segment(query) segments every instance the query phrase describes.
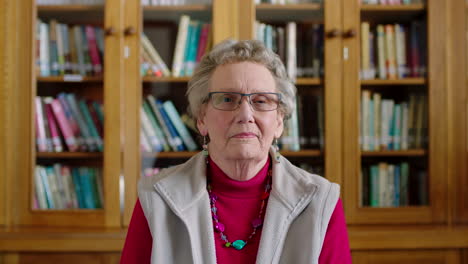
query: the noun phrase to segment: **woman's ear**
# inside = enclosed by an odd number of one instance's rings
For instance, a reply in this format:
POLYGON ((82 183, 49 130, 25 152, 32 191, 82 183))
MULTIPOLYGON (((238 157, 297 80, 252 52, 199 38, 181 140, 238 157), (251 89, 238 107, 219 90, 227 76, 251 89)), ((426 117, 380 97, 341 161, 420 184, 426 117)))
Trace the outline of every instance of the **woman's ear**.
POLYGON ((282 111, 278 111, 277 120, 277 125, 275 133, 275 138, 280 138, 283 132, 284 128, 284 124, 283 119, 284 121, 284 115, 282 111))
POLYGON ((199 131, 202 136, 207 136, 208 132, 206 125, 203 119, 205 118, 203 117, 197 119, 197 127, 199 131))

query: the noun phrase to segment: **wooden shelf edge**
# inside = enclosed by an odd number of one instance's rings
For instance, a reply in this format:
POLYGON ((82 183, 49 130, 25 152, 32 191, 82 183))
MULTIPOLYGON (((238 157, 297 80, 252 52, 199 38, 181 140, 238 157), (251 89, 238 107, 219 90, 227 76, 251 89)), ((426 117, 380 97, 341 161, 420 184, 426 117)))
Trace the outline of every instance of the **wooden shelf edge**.
POLYGON ((427 79, 425 78, 405 78, 401 79, 397 79, 385 80, 379 79, 365 80, 361 80, 361 85, 412 85, 423 85, 427 84, 427 79))
POLYGON ((464 248, 468 247, 468 226, 463 226, 450 228, 446 226, 439 227, 435 226, 413 226, 405 227, 395 225, 393 226, 384 226, 386 227, 352 226, 348 227, 351 249, 356 250, 364 250, 383 249, 387 250, 394 249, 429 249, 452 248, 464 248))
POLYGON ((162 11, 166 12, 167 11, 188 12, 192 11, 211 11, 212 7, 211 5, 203 4, 194 4, 192 5, 167 5, 153 6, 151 5, 147 6, 143 6, 143 10, 146 11, 153 11, 155 12, 162 11))
POLYGON ((376 4, 372 5, 368 4, 364 4, 360 6, 361 11, 413 11, 425 11, 426 9, 426 5, 424 4, 420 4, 400 5, 382 5, 376 4))
POLYGON ((37 77, 37 81, 39 82, 48 83, 54 82, 54 83, 58 82, 69 83, 77 83, 98 82, 103 82, 103 77, 101 76, 97 77, 87 76, 82 77, 77 75, 78 76, 63 76, 43 77, 37 77))
POLYGON ((412 156, 414 157, 423 156, 427 155, 427 151, 424 149, 414 149, 412 150, 404 150, 396 151, 392 150, 384 151, 361 151, 361 156, 364 157, 403 157, 412 156))
POLYGON ((36 154, 36 158, 58 158, 71 159, 92 158, 103 158, 104 153, 98 152, 89 153, 91 152, 39 152, 37 153, 36 154))
POLYGON ((283 5, 277 4, 268 4, 264 3, 262 4, 258 4, 256 5, 256 9, 257 11, 270 10, 315 10, 321 10, 322 8, 322 4, 315 3, 301 4, 287 4, 283 5))
POLYGON ((65 5, 61 4, 63 5, 38 5, 37 8, 39 12, 44 11, 58 11, 62 12, 71 11, 103 11, 105 6, 101 5, 65 5))

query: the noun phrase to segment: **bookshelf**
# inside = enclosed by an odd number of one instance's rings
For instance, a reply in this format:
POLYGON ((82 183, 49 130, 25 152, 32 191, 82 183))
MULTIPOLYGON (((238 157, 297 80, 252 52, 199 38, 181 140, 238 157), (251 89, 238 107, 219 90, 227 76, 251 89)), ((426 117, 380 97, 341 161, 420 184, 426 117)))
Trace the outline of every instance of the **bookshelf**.
POLYGON ((179 17, 184 14, 213 24, 213 42, 217 43, 226 38, 250 39, 255 37, 255 19, 280 26, 289 21, 319 23, 324 25, 324 52, 323 75, 298 77, 296 83, 300 95, 323 96, 324 132, 324 148, 303 148, 299 151, 282 151, 283 155, 295 162, 321 166, 327 178, 340 184, 355 263, 379 263, 391 256, 392 262, 421 263, 433 260, 437 263, 465 263, 467 258, 468 195, 466 188, 468 181, 468 135, 467 80, 468 43, 466 39, 468 9, 464 0, 428 0, 426 4, 402 6, 359 5, 357 1, 325 1, 321 4, 281 5, 261 4, 255 5, 253 0, 215 0, 212 5, 165 6, 141 6, 139 1, 108 0, 104 6, 37 6, 33 0, 24 1, 0 0, 0 18, 5 25, 16 25, 0 29, 6 34, 0 34, 0 114, 0 227, 0 262, 27 263, 36 258, 45 259, 75 256, 84 252, 93 253, 92 259, 117 259, 125 238, 125 234, 137 196, 136 187, 144 165, 162 166, 180 163, 194 155, 196 151, 144 153, 140 149, 140 108, 145 97, 150 94, 172 101, 181 114, 186 106, 183 96, 189 77, 172 77, 140 76, 141 32, 146 33, 167 64, 171 67, 179 17), (66 152, 58 153, 37 151, 34 135, 34 99, 35 95, 54 96, 61 92, 73 93, 91 99, 104 101, 104 152, 66 152), (54 18, 63 23, 88 23, 101 26, 106 33, 103 75, 78 78, 74 75, 41 77, 35 74, 35 54, 34 27, 37 16, 46 20, 54 18), (396 79, 360 79, 361 57, 360 31, 362 21, 369 21, 372 26, 381 23, 410 23, 414 18, 426 20, 428 69, 426 76, 396 79), (360 131, 359 114, 363 89, 382 94, 382 98, 402 100, 411 93, 425 94, 428 112, 427 145, 403 150, 364 151, 359 143, 360 131), (105 196, 103 209, 32 210, 33 195, 33 172, 36 164, 50 164, 56 162, 79 166, 94 166, 102 169, 105 196), (361 205, 362 186, 360 168, 380 163, 396 164, 406 161, 428 174, 428 204, 378 208, 361 205))

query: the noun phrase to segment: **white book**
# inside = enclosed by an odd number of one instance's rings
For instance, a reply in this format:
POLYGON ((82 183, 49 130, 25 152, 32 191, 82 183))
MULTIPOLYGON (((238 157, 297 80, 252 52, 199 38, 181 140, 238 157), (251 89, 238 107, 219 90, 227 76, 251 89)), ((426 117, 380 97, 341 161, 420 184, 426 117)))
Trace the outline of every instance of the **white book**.
POLYGON ((43 22, 40 22, 40 34, 39 53, 39 57, 40 63, 39 61, 40 69, 40 75, 44 77, 50 76, 50 60, 49 49, 50 51, 49 42, 50 42, 49 35, 49 25, 43 22))
POLYGON ((37 95, 35 99, 36 123, 37 128, 36 131, 37 135, 36 136, 36 142, 37 148, 39 152, 46 152, 47 150, 47 142, 44 119, 45 118, 43 109, 42 98, 38 96, 37 95))
POLYGON ((369 35, 369 27, 370 27, 368 22, 362 22, 361 25, 361 79, 365 80, 370 79, 370 60, 369 35))
POLYGON ((147 115, 142 106, 141 105, 140 110, 141 120, 141 124, 145 133, 148 137, 149 142, 153 151, 157 151, 160 147, 161 143, 157 137, 154 129, 151 124, 147 115))
POLYGON ((387 203, 386 202, 387 193, 388 189, 388 175, 387 177, 388 169, 388 164, 383 162, 382 162, 378 164, 379 170, 379 187, 379 203, 378 207, 385 207, 387 203))
POLYGON ((44 187, 41 176, 40 167, 36 165, 34 174, 35 192, 39 210, 40 209, 48 209, 46 195, 44 187))
POLYGON ((177 36, 172 69, 172 73, 174 77, 180 77, 183 72, 184 59, 185 47, 187 38, 188 28, 190 20, 189 16, 183 14, 180 18, 178 31, 177 36))
POLYGON ((141 129, 140 132, 140 142, 141 150, 148 153, 152 152, 152 148, 151 147, 148 139, 143 129, 141 129))
POLYGON ((373 126, 374 124, 374 151, 378 151, 380 149, 381 131, 380 118, 381 120, 381 95, 378 93, 373 93, 374 119, 373 126))
POLYGON ((362 112, 361 125, 362 145, 361 149, 365 151, 367 151, 371 150, 370 147, 370 134, 369 136, 370 129, 369 125, 370 125, 369 119, 370 113, 369 104, 370 106, 370 100, 371 94, 369 90, 364 90, 362 91, 361 104, 361 109, 362 107, 361 114, 362 112))
POLYGON ((393 142, 392 146, 393 146, 392 150, 400 150, 401 148, 401 106, 400 104, 396 104, 394 105, 393 124, 393 142))
POLYGON ((395 27, 395 39, 396 53, 396 57, 397 75, 400 79, 405 77, 407 73, 406 66, 406 47, 405 35, 403 26, 399 24, 395 24, 394 29, 395 27))
POLYGON ((387 79, 387 75, 385 50, 384 29, 383 25, 378 25, 377 28, 377 51, 378 57, 377 55, 378 67, 378 75, 380 79, 387 79))
POLYGON ((287 31, 286 29, 287 35, 287 43, 286 66, 289 78, 293 79, 291 80, 296 80, 297 73, 297 69, 296 38, 296 34, 297 26, 295 22, 288 22, 287 25, 287 31))
POLYGON ((151 59, 152 60, 156 63, 158 68, 162 71, 163 76, 170 76, 170 72, 167 66, 164 62, 159 54, 150 41, 145 34, 142 34, 141 39, 144 48, 147 52, 151 59))

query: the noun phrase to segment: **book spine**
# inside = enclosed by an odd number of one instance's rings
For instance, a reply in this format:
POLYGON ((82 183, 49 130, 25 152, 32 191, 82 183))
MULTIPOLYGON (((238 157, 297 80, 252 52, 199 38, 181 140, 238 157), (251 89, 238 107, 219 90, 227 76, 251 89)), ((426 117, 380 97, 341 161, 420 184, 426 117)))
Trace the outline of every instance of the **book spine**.
POLYGON ((49 25, 45 23, 41 22, 40 25, 40 52, 39 50, 40 56, 39 54, 40 60, 40 75, 44 77, 50 76, 51 74, 50 61, 50 50, 49 43, 50 45, 49 32, 49 25))
POLYGON ((44 185, 41 176, 40 168, 41 167, 37 166, 35 167, 34 180, 35 188, 36 198, 38 202, 38 208, 41 209, 48 209, 48 206, 46 193, 44 185))
POLYGON ((77 139, 77 143, 80 147, 80 150, 85 151, 94 151, 95 147, 90 140, 89 132, 83 121, 83 118, 81 114, 76 105, 76 101, 74 101, 74 94, 73 96, 69 94, 62 93, 58 95, 58 99, 61 103, 67 118, 77 139))
POLYGON ((102 66, 101 59, 99 56, 98 46, 97 46, 95 30, 92 26, 86 25, 88 26, 85 26, 86 37, 88 41, 89 53, 93 67, 93 71, 95 75, 101 75, 102 73, 102 66))
POLYGON ((147 100, 156 118, 156 119, 160 126, 166 138, 166 140, 171 148, 175 151, 177 150, 177 146, 173 140, 172 139, 171 134, 168 127, 165 122, 164 119, 161 114, 157 105, 156 104, 156 100, 153 95, 147 95, 147 100))
POLYGON ((296 23, 294 22, 288 22, 287 25, 287 59, 286 66, 289 78, 293 79, 291 80, 296 80, 297 72, 297 62, 296 49, 297 51, 296 44, 296 23))
POLYGON ((380 205, 379 198, 380 198, 379 193, 380 188, 379 185, 379 167, 373 164, 370 168, 370 177, 369 181, 370 197, 370 206, 373 207, 377 207, 380 205))
POLYGON ((52 209, 55 208, 51 189, 49 183, 48 177, 47 175, 46 168, 42 166, 38 166, 39 168, 40 173, 43 186, 44 186, 45 196, 46 194, 47 207, 48 209, 52 209))
POLYGON ((143 103, 143 108, 149 121, 150 121, 151 126, 155 132, 157 138, 160 143, 162 150, 167 151, 169 150, 169 146, 166 140, 162 130, 156 119, 155 115, 152 111, 150 106, 146 99, 143 103))
POLYGON ((179 26, 177 36, 172 69, 172 73, 174 77, 179 77, 182 75, 185 45, 186 45, 187 35, 190 18, 186 15, 182 15, 180 18, 179 26))
POLYGON ((368 22, 362 22, 361 25, 361 79, 366 80, 366 79, 370 79, 370 62, 369 35, 369 27, 370 27, 368 22))
POLYGON ((205 53, 206 48, 208 43, 207 44, 209 32, 211 29, 211 24, 207 23, 204 23, 202 27, 200 35, 200 39, 197 51, 196 59, 196 63, 200 62, 200 61, 202 57, 205 53))
POLYGON ((35 105, 36 109, 35 113, 36 119, 37 129, 36 142, 37 148, 39 152, 46 152, 47 150, 47 146, 45 129, 44 124, 44 118, 42 108, 41 97, 37 96, 36 95, 35 101, 35 105))
POLYGON ((69 150, 69 151, 74 152, 78 150, 78 147, 76 143, 76 139, 70 126, 66 118, 62 107, 60 103, 57 99, 54 99, 51 103, 52 108, 60 128, 63 136, 64 136, 65 142, 69 150))
POLYGON ((141 123, 146 135, 147 135, 151 145, 153 151, 154 151, 158 152, 162 150, 162 145, 156 134, 155 128, 153 127, 152 126, 148 116, 146 112, 145 111, 143 106, 140 107, 141 123))
POLYGON ((60 138, 60 136, 56 122, 53 115, 53 111, 50 103, 53 99, 50 97, 46 98, 45 97, 45 101, 46 113, 51 133, 52 140, 53 146, 55 152, 61 152, 63 151, 63 147, 60 138))
POLYGON ((380 79, 387 79, 387 72, 385 50, 385 39, 384 26, 382 25, 378 25, 377 28, 377 42, 378 62, 378 75, 380 79))
POLYGON ((191 34, 189 46, 189 50, 187 63, 187 67, 185 73, 186 76, 192 76, 195 68, 196 62, 196 55, 199 44, 201 27, 201 23, 197 22, 198 21, 193 21, 193 23, 191 26, 193 32, 191 34))
POLYGON ((163 107, 163 103, 159 100, 156 100, 156 104, 161 115, 170 133, 171 139, 176 147, 175 151, 181 151, 185 150, 185 148, 182 140, 171 121, 163 107))
POLYGON ((99 135, 95 126, 94 125, 86 104, 84 100, 79 100, 78 102, 78 106, 82 113, 85 121, 90 131, 90 133, 97 147, 97 150, 101 152, 103 151, 103 142, 99 135))
POLYGON ((176 129, 178 133, 181 137, 185 145, 189 151, 193 151, 197 149, 197 146, 192 137, 186 128, 181 119, 179 114, 173 104, 172 101, 168 100, 163 105, 163 107, 170 119, 170 120, 176 129))

